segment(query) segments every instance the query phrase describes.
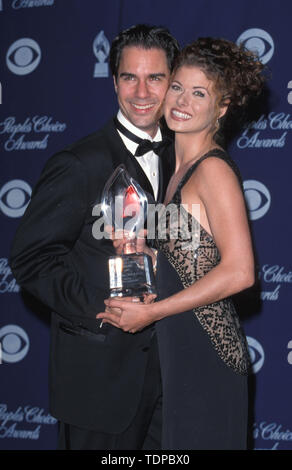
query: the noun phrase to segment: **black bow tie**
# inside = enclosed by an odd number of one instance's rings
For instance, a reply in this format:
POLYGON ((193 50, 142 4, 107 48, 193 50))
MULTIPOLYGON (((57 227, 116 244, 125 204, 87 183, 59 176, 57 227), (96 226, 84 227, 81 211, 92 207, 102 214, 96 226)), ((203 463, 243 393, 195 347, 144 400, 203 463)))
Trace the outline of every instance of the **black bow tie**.
POLYGON ((166 138, 161 141, 157 142, 153 142, 147 139, 143 139, 137 136, 131 132, 118 121, 118 119, 114 118, 114 122, 118 130, 125 136, 134 142, 138 144, 138 146, 136 150, 135 155, 137 157, 143 156, 145 154, 150 151, 154 151, 158 155, 159 155, 169 140, 166 138))

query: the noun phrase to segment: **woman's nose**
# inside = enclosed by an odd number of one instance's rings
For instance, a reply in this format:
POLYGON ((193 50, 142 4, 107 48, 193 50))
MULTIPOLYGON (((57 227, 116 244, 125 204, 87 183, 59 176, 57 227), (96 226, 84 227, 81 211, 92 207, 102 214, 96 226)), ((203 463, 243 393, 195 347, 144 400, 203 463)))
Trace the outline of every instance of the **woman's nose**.
POLYGON ((180 93, 177 99, 177 101, 178 105, 183 106, 184 106, 188 105, 189 101, 189 97, 188 97, 186 92, 184 91, 180 93))

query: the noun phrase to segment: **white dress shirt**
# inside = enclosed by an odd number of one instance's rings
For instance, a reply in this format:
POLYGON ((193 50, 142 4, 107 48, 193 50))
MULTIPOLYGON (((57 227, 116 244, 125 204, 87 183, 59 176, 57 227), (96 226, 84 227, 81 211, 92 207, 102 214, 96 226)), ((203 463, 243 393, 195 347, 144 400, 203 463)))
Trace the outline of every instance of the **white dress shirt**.
MULTIPOLYGON (((155 198, 157 200, 159 181, 159 165, 158 161, 159 157, 152 150, 143 155, 139 157, 135 157, 138 162, 147 176, 152 186, 155 198)), ((151 141, 161 141, 162 139, 161 131, 159 127, 155 136, 153 139, 145 132, 135 126, 126 119, 120 110, 118 111, 117 118, 121 123, 126 128, 131 132, 137 136, 143 139, 147 139, 151 141)), ((138 144, 134 142, 125 136, 118 130, 119 134, 128 150, 134 155, 138 146, 138 144)))

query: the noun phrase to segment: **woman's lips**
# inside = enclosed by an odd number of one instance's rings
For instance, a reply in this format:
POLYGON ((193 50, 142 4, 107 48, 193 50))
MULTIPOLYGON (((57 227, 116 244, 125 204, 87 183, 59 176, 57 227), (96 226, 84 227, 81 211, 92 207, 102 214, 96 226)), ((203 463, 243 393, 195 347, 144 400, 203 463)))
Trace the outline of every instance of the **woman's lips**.
POLYGON ((191 119, 192 116, 190 114, 180 111, 176 109, 172 109, 171 111, 171 115, 173 119, 178 120, 183 120, 183 121, 191 119))

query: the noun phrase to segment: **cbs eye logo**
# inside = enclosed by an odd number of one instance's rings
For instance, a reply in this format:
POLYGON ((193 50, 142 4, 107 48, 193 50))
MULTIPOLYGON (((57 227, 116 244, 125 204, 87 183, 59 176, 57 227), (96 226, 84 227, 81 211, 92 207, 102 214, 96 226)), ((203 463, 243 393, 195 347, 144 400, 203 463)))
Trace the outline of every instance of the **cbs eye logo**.
MULTIPOLYGON (((289 91, 287 99, 289 104, 292 104, 292 91, 289 91)), ((288 89, 292 89, 292 80, 288 82, 288 89)))
POLYGON ((274 42, 271 36, 265 31, 261 29, 255 28, 251 28, 242 33, 237 40, 237 45, 243 43, 246 49, 256 53, 263 64, 265 64, 272 58, 274 51, 274 42))
POLYGON ((13 218, 20 217, 23 215, 29 203, 32 190, 30 186, 25 181, 21 180, 12 180, 4 185, 0 190, 0 210, 6 215, 13 218))
POLYGON ((30 73, 35 70, 39 63, 41 59, 41 50, 37 42, 32 39, 28 38, 23 38, 14 42, 9 48, 7 52, 6 58, 6 62, 9 70, 15 74, 20 75, 25 75, 30 73))
POLYGON ((27 355, 29 348, 30 343, 29 338, 26 332, 20 327, 16 325, 6 325, 0 329, 1 358, 0 359, 4 362, 11 363, 15 363, 20 361, 27 355))
POLYGON ((249 352, 252 368, 253 373, 257 373, 262 367, 264 363, 265 359, 265 356, 263 348, 259 342, 253 338, 248 336, 247 335, 247 340, 249 352))
POLYGON ((245 197, 249 211, 249 216, 251 220, 255 220, 262 217, 266 214, 270 207, 271 201, 271 196, 269 191, 266 186, 258 181, 254 180, 246 180, 243 184, 244 191, 245 197))
POLYGON ((288 343, 287 348, 288 346, 289 351, 287 359, 289 364, 292 365, 292 341, 291 339, 288 343))

